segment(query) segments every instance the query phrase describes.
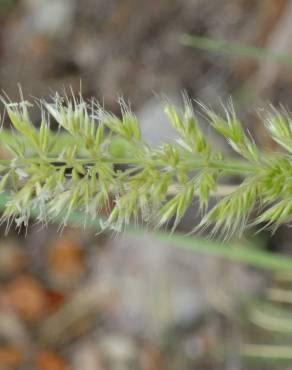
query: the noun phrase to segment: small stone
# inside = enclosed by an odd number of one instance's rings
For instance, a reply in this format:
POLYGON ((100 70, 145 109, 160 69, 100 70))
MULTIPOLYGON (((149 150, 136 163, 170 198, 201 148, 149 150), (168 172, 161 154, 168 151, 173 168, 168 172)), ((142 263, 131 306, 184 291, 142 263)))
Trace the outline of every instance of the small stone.
POLYGON ((26 266, 27 260, 25 254, 19 245, 13 240, 4 238, 0 242, 0 277, 6 279, 10 276, 20 271, 26 266))

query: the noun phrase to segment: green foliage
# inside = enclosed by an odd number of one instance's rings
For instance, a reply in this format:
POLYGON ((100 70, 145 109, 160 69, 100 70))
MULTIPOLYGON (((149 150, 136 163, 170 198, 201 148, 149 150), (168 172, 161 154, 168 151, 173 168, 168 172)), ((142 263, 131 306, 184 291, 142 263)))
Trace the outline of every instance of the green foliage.
POLYGON ((213 150, 200 127, 189 100, 185 98, 185 108, 182 113, 169 103, 165 104, 165 111, 171 124, 177 132, 177 141, 153 148, 142 139, 137 119, 123 101, 121 105, 121 118, 107 112, 93 100, 87 104, 81 97, 70 100, 57 96, 52 103, 43 102, 41 106, 41 122, 38 128, 31 121, 27 102, 15 103, 5 102, 7 112, 15 131, 13 139, 6 130, 1 131, 0 139, 11 155, 11 159, 2 159, 0 165, 1 176, 0 191, 10 191, 10 198, 2 217, 2 222, 16 221, 17 225, 27 224, 32 209, 38 210, 38 221, 44 223, 59 218, 65 226, 71 213, 77 210, 84 213, 84 220, 105 218, 100 227, 120 230, 131 223, 143 223, 153 227, 160 227, 173 221, 173 229, 177 226, 189 206, 196 200, 203 215, 202 221, 196 230, 213 225, 213 233, 219 233, 226 238, 235 234, 240 235, 247 227, 259 224, 276 227, 292 220, 292 159, 291 155, 292 133, 292 122, 288 112, 272 109, 264 122, 272 138, 288 152, 265 153, 259 150, 250 136, 244 130, 231 105, 226 109, 223 116, 202 105, 202 111, 215 130, 225 138, 237 155, 241 156, 242 160, 224 158, 223 154, 213 150), (222 178, 237 175, 242 177, 241 185, 222 199, 208 212, 208 204, 211 196, 219 190, 222 178), (60 129, 57 133, 50 130, 50 117, 59 123, 60 129), (253 211, 257 212, 251 220, 250 216, 253 211))

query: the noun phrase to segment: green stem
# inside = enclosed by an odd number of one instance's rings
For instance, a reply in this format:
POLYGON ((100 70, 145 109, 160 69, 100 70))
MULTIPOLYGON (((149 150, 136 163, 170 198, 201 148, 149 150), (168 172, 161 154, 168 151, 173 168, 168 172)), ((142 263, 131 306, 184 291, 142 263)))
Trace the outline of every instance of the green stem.
POLYGON ((212 160, 214 161, 207 162, 205 166, 207 168, 212 168, 221 170, 229 174, 238 174, 243 175, 247 173, 256 173, 257 171, 257 166, 249 164, 248 162, 236 160, 221 160, 216 161, 212 160))
POLYGON ((223 41, 199 36, 184 34, 182 37, 181 42, 185 45, 191 47, 208 50, 223 52, 259 60, 265 60, 277 62, 287 65, 291 67, 292 65, 292 57, 290 54, 276 53, 258 47, 236 43, 223 41))
MULTIPOLYGON (((150 232, 143 229, 128 227, 125 231, 129 234, 150 236, 155 240, 163 242, 180 249, 188 250, 192 252, 201 253, 226 259, 236 262, 244 263, 263 269, 271 271, 292 271, 292 259, 286 256, 274 253, 271 253, 250 247, 239 245, 226 245, 211 241, 192 237, 177 233, 170 234, 162 231, 150 232)), ((82 212, 73 212, 68 219, 68 223, 72 226, 78 226, 83 225, 85 216, 82 212)), ((92 219, 87 221, 86 226, 95 230, 96 231, 100 230, 100 224, 101 218, 97 219, 92 219)), ((8 193, 0 194, 0 209, 4 210, 10 197, 8 193)), ((31 217, 36 218, 39 213, 37 209, 31 209, 31 217)), ((62 222, 62 218, 60 215, 56 221, 62 222)))
POLYGON ((268 345, 246 344, 241 350, 241 356, 246 359, 258 361, 264 361, 266 362, 271 361, 285 361, 292 362, 292 346, 268 345))
MULTIPOLYGON (((257 166, 250 164, 246 161, 232 160, 214 160, 208 161, 201 159, 192 158, 187 160, 182 161, 184 168, 190 171, 204 169, 216 169, 221 170, 228 174, 239 174, 254 173, 258 170, 257 166)), ((93 165, 99 162, 108 163, 119 165, 139 166, 141 168, 146 167, 147 163, 142 159, 125 158, 105 157, 99 158, 74 158, 74 162, 83 165, 93 165)), ((62 161, 57 157, 49 157, 44 159, 37 157, 18 159, 16 164, 22 166, 26 166, 32 163, 38 164, 46 162, 51 164, 58 163, 62 163, 66 166, 66 160, 62 161)), ((170 166, 164 161, 154 159, 152 164, 161 168, 170 166)), ((12 161, 13 160, 1 159, 0 164, 9 166, 12 161)), ((67 166, 71 168, 70 162, 67 166)))
MULTIPOLYGON (((274 271, 292 271, 292 259, 285 256, 264 251, 251 246, 249 247, 241 245, 226 245, 208 240, 195 238, 177 233, 171 235, 162 232, 149 233, 154 239, 159 240, 180 248, 209 255, 223 258, 237 262, 244 263, 267 270, 274 271)), ((131 230, 132 234, 135 231, 131 230)))

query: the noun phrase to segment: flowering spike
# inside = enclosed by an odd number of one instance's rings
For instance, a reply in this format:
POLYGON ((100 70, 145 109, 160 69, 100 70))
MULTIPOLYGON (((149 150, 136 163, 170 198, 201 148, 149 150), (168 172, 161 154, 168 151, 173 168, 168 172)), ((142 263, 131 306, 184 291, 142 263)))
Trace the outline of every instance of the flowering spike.
POLYGON ((26 225, 32 208, 39 212, 37 220, 45 224, 50 220, 61 219, 65 225, 72 212, 79 210, 87 216, 95 218, 102 217, 108 219, 100 221, 103 227, 119 230, 131 223, 142 222, 162 226, 171 223, 176 227, 196 197, 199 203, 198 210, 204 214, 199 229, 213 224, 213 233, 220 233, 226 237, 243 232, 246 227, 264 223, 268 226, 276 227, 281 224, 292 221, 292 117, 285 110, 277 111, 273 108, 265 123, 271 136, 287 153, 264 153, 259 150, 236 116, 232 106, 225 110, 225 115, 221 116, 205 106, 201 106, 212 126, 227 141, 242 160, 226 159, 222 153, 215 152, 201 129, 189 99, 184 97, 185 109, 181 112, 169 102, 165 106, 165 113, 179 136, 175 142, 152 148, 142 139, 138 119, 121 99, 121 118, 104 110, 96 101, 86 102, 81 97, 63 98, 57 95, 53 103, 43 102, 41 106, 41 123, 38 128, 30 120, 27 102, 18 103, 4 102, 11 122, 16 131, 14 136, 4 129, 0 134, 0 140, 10 152, 11 158, 0 160, 0 191, 10 192, 10 198, 3 213, 1 221, 6 221, 10 225, 12 220, 26 225), (241 176, 243 181, 238 188, 223 197, 212 209, 208 211, 209 198, 220 188, 220 179, 234 174, 241 176), (61 129, 56 135, 50 128, 49 117, 57 121, 61 129), (253 211, 257 211, 254 218, 249 220, 253 211))

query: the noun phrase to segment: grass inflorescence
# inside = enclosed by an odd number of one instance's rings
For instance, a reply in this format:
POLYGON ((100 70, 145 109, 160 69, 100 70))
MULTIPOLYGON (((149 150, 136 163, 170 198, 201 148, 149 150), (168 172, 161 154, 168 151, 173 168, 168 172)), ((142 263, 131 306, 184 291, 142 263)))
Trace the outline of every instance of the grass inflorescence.
POLYGON ((62 224, 66 225, 71 213, 77 210, 83 212, 85 219, 100 219, 102 228, 120 230, 132 223, 143 223, 157 228, 171 223, 174 229, 195 200, 203 219, 195 230, 211 226, 214 233, 220 232, 225 238, 243 232, 247 227, 259 224, 276 228, 281 224, 290 222, 292 218, 292 119, 287 112, 272 110, 265 120, 266 127, 271 137, 286 151, 272 152, 262 152, 256 145, 250 134, 246 132, 231 106, 221 116, 205 106, 200 107, 213 129, 223 136, 241 159, 225 158, 223 154, 214 150, 200 127, 190 101, 186 98, 183 113, 169 103, 164 104, 165 113, 178 136, 176 141, 153 147, 142 139, 138 120, 125 103, 121 102, 121 118, 109 113, 94 100, 87 102, 80 97, 66 98, 56 97, 51 103, 43 101, 40 106, 42 119, 39 126, 34 125, 29 115, 29 102, 15 103, 5 101, 6 110, 14 130, 13 135, 5 130, 1 130, 0 139, 10 153, 10 158, 0 160, 0 190, 9 192, 10 196, 2 216, 2 221, 10 225, 13 220, 18 225, 27 225, 32 209, 37 210, 39 222, 44 223, 62 218, 62 224), (213 208, 209 209, 209 198, 216 193, 223 179, 233 175, 241 176, 243 182, 229 194, 224 195, 213 208), (50 130, 50 120, 57 121, 60 128, 57 132, 50 130), (254 217, 249 217, 255 209, 254 217))

